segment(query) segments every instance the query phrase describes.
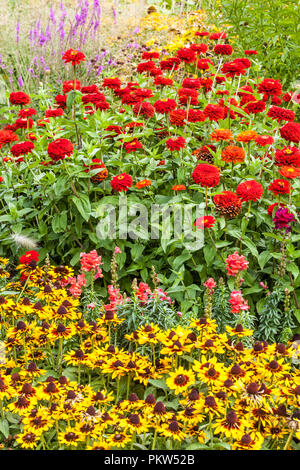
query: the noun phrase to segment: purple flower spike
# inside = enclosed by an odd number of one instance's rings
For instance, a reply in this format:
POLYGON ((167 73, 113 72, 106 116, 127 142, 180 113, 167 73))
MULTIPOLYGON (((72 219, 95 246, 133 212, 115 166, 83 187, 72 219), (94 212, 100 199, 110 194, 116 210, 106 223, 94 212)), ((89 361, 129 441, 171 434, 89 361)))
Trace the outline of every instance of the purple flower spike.
POLYGON ((23 80, 21 76, 19 76, 18 80, 18 84, 20 88, 23 88, 24 84, 23 80))

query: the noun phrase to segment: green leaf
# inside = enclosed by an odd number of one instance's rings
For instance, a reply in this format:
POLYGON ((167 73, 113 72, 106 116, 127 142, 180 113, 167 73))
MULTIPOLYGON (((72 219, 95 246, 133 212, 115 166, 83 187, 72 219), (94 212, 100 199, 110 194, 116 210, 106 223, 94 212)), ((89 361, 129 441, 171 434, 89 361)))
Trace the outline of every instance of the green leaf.
POLYGON ((258 258, 258 252, 256 247, 254 243, 247 237, 245 237, 243 241, 243 245, 244 243, 249 249, 252 255, 256 258, 258 258))
POLYGON ((287 265, 287 269, 286 267, 287 271, 288 271, 292 273, 295 279, 298 277, 299 273, 299 269, 297 265, 293 262, 288 264, 287 265))
POLYGON ((208 266, 212 265, 214 258, 215 260, 216 255, 216 251, 214 247, 207 245, 203 248, 204 256, 205 260, 208 266))
POLYGON ((197 450, 204 449, 208 450, 210 448, 207 445, 198 443, 191 443, 193 444, 189 444, 185 449, 186 450, 197 450))
POLYGON ((72 90, 68 93, 66 103, 67 109, 67 113, 69 112, 74 103, 76 96, 76 91, 74 90, 72 90))
POLYGON ((89 220, 91 212, 91 206, 89 198, 86 194, 80 193, 79 196, 80 197, 72 196, 72 201, 76 207, 83 218, 87 221, 89 220))
POLYGON ((168 390, 168 388, 166 384, 163 380, 155 379, 149 379, 149 383, 157 388, 163 389, 164 390, 168 390))
POLYGON ((9 434, 9 425, 8 421, 4 418, 5 419, 0 420, 0 432, 5 436, 3 437, 8 438, 9 434))
POLYGON ((259 254, 258 258, 258 262, 261 269, 263 269, 268 260, 271 258, 271 255, 269 251, 263 251, 263 252, 259 254))

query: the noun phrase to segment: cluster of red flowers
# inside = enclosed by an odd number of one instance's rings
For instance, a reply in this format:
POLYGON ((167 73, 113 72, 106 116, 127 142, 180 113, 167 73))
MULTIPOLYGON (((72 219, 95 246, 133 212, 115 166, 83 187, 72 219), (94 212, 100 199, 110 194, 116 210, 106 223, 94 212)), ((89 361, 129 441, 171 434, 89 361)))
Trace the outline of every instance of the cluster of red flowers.
MULTIPOLYGON (((142 60, 137 66, 137 73, 147 75, 147 81, 142 80, 143 85, 134 81, 123 84, 119 77, 104 78, 101 85, 92 84, 83 86, 76 76, 76 66, 85 60, 85 56, 81 51, 70 49, 63 54, 62 59, 66 64, 70 63, 74 68, 74 80, 63 81, 62 93, 55 96, 56 106, 47 108, 42 119, 36 120, 37 111, 33 108, 25 108, 31 101, 29 96, 21 91, 11 93, 9 99, 11 104, 20 107, 16 121, 0 131, 0 147, 13 144, 9 150, 16 161, 23 161, 23 157, 33 152, 37 138, 29 129, 46 126, 69 111, 70 106, 69 93, 77 90, 81 100, 84 120, 97 111, 109 110, 112 96, 119 102, 118 119, 106 127, 102 137, 109 146, 116 146, 130 158, 132 153, 138 152, 142 154, 146 150, 141 139, 148 133, 148 121, 155 122, 151 136, 172 153, 180 150, 182 168, 191 157, 200 161, 191 172, 191 180, 205 190, 207 199, 207 188, 214 188, 223 183, 223 192, 213 194, 212 201, 218 213, 228 218, 236 217, 240 213, 243 202, 258 201, 263 197, 264 185, 252 178, 238 183, 235 190, 226 190, 230 166, 232 173, 231 189, 234 183, 233 165, 248 164, 252 156, 260 158, 262 167, 260 175, 273 163, 280 176, 267 184, 274 197, 292 193, 291 180, 300 177, 300 152, 296 145, 300 142, 300 124, 295 121, 295 113, 290 107, 292 92, 283 93, 281 81, 270 78, 260 79, 257 85, 244 77, 251 64, 249 57, 256 55, 257 51, 247 50, 244 57, 225 59, 234 54, 232 46, 225 41, 226 33, 198 34, 202 42, 196 42, 181 48, 171 57, 164 57, 156 51, 143 51, 142 60), (262 112, 272 125, 277 127, 277 134, 271 135, 271 129, 260 135, 253 124, 253 116, 262 112), (226 85, 227 81, 235 80, 236 76, 239 84, 233 97, 226 85), (27 140, 19 141, 17 129, 27 129, 27 140), (234 120, 245 127, 238 135, 234 136, 234 120), (189 144, 196 140, 201 141, 201 147, 190 152, 189 144), (181 79, 176 90, 174 83, 177 69, 181 79), (254 156, 250 146, 263 152, 263 156, 254 156), (181 75, 186 66, 195 74, 181 75), (122 117, 121 126, 119 117, 123 114, 131 117, 128 123, 122 117), (284 146, 274 148, 280 138, 284 140, 284 146), (193 132, 185 139, 188 127, 193 132), (217 73, 213 71, 218 63, 217 73), (206 132, 209 125, 212 131, 206 132)), ((47 165, 63 160, 74 153, 74 144, 67 138, 58 138, 48 143, 48 154, 51 160, 42 164, 47 165)), ((143 179, 133 185, 133 177, 126 171, 112 177, 110 184, 113 191, 127 191, 132 187, 140 189, 151 185, 151 180, 143 179)), ((92 158, 84 166, 84 172, 91 172, 92 183, 100 183, 108 177, 107 166, 101 158, 92 158)), ((179 180, 179 185, 173 180, 172 191, 180 191, 186 189, 188 181, 179 180)), ((168 160, 157 161, 158 172, 168 171, 168 160)), ((211 227, 213 223, 208 216, 201 223, 204 228, 211 227)))

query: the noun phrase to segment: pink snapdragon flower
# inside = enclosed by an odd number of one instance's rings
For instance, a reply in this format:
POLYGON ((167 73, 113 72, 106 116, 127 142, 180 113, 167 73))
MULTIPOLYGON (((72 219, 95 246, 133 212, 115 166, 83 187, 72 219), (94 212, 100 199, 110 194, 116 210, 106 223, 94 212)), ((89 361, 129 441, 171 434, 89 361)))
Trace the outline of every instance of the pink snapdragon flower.
POLYGON ((151 298, 155 298, 155 296, 157 296, 161 299, 159 300, 165 301, 165 300, 170 304, 172 304, 173 303, 170 297, 166 295, 168 294, 165 292, 160 288, 156 288, 154 292, 153 294, 152 292, 151 298))
POLYGON ((248 301, 243 298, 242 293, 243 292, 239 291, 233 290, 230 295, 230 299, 229 302, 231 305, 231 312, 234 313, 239 313, 240 311, 249 310, 249 308, 248 301))
POLYGON ((217 284, 214 280, 213 278, 209 278, 204 284, 205 287, 209 289, 209 294, 213 294, 214 290, 214 289, 217 285, 217 284))
POLYGON ((118 305, 124 304, 126 302, 130 300, 126 295, 125 299, 120 292, 120 289, 113 286, 114 285, 109 285, 107 288, 109 296, 109 299, 110 303, 105 305, 104 304, 105 311, 110 310, 114 311, 118 305))
POLYGON ((121 254, 122 252, 122 251, 117 245, 114 250, 114 254, 121 254))
POLYGON ((140 282, 136 293, 137 297, 141 300, 142 303, 146 303, 148 301, 148 297, 152 292, 150 288, 147 283, 141 282, 140 282))
POLYGON ((241 272, 242 271, 247 269, 249 263, 242 254, 240 256, 236 250, 233 254, 228 256, 226 260, 226 266, 227 272, 229 276, 235 276, 241 272))
MULTIPOLYGON (((104 263, 101 262, 101 256, 98 256, 97 250, 93 250, 89 253, 81 253, 80 255, 81 263, 81 267, 82 271, 87 272, 89 272, 93 270, 99 273, 100 269, 99 268, 100 265, 104 263)), ((102 277, 99 274, 98 277, 102 277)))
POLYGON ((86 286, 86 279, 84 273, 77 275, 77 279, 76 277, 69 277, 67 280, 67 284, 70 284, 69 290, 73 296, 74 297, 78 297, 81 295, 82 291, 82 287, 86 286))
POLYGON ((89 304, 88 303, 87 308, 89 308, 93 310, 95 307, 96 309, 96 304, 93 302, 89 304))
POLYGON ((267 289, 268 288, 267 285, 262 282, 259 283, 259 284, 263 289, 267 289))

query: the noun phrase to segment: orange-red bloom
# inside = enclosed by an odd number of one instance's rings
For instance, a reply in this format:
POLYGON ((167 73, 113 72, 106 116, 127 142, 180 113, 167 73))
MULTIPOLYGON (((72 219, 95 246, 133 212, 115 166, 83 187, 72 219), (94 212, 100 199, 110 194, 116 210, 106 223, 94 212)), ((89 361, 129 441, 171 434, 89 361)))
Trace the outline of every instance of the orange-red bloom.
POLYGON ((222 152, 222 160, 229 163, 229 162, 238 163, 243 162, 245 158, 245 153, 242 147, 240 147, 233 145, 228 145, 222 152))

